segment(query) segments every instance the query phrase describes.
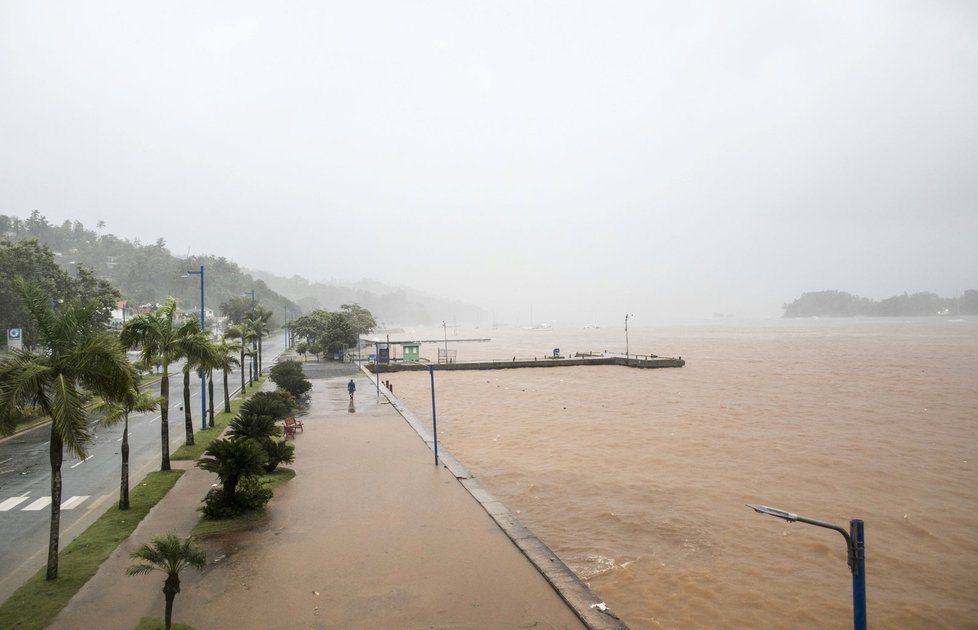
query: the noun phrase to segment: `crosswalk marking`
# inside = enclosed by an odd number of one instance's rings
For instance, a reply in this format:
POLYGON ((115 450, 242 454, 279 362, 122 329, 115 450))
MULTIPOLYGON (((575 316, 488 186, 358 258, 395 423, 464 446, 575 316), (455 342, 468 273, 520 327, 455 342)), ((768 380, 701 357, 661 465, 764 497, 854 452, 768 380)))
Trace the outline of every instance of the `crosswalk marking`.
MULTIPOLYGON (((29 496, 20 496, 6 499, 0 503, 0 512, 5 512, 10 511, 29 500, 29 496)), ((38 498, 21 509, 21 511, 39 511, 48 507, 52 501, 52 497, 46 496, 38 498)), ((90 495, 75 495, 61 503, 61 509, 66 510, 70 510, 77 507, 85 501, 90 498, 90 495)))
POLYGON ((6 500, 0 503, 0 511, 8 511, 30 498, 26 496, 21 497, 14 497, 6 500))
POLYGON ((84 501, 89 498, 89 495, 82 495, 80 496, 73 496, 66 501, 61 504, 61 509, 66 510, 70 510, 76 507, 84 501))

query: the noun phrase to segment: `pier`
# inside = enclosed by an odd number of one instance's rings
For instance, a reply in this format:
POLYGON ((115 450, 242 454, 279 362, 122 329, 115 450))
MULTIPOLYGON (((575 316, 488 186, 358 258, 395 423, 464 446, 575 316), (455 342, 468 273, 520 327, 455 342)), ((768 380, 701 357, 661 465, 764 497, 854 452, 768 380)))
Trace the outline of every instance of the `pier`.
MULTIPOLYGON (((572 358, 563 358, 545 357, 537 359, 521 359, 441 363, 419 362, 399 362, 381 365, 380 372, 387 373, 406 371, 427 371, 431 366, 436 370, 486 370, 528 368, 545 368, 602 365, 613 365, 644 369, 665 368, 681 368, 686 364, 682 358, 658 357, 590 356, 579 356, 572 358)), ((376 363, 365 366, 373 373, 377 372, 376 363)))

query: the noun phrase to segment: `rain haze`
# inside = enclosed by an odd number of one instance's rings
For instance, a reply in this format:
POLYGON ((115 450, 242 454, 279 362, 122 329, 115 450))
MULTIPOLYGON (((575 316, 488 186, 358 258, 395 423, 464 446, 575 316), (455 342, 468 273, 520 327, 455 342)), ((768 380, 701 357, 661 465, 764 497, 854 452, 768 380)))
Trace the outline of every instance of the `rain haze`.
POLYGON ((772 318, 803 292, 836 288, 876 300, 904 292, 931 291, 947 297, 978 285, 978 7, 973 2, 456 2, 258 3, 2 2, 0 6, 0 213, 25 217, 35 208, 55 224, 71 219, 144 244, 163 237, 172 253, 224 256, 247 268, 320 280, 354 281, 366 277, 480 305, 497 320, 525 324, 531 309, 540 322, 609 322, 633 312, 637 322, 728 314, 772 318))

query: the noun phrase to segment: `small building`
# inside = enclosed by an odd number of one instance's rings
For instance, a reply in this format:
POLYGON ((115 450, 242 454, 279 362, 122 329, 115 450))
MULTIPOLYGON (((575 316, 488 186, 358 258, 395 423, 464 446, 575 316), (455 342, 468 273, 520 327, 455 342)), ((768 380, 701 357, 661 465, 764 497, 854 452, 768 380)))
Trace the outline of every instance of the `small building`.
POLYGON ((420 344, 416 343, 402 343, 402 360, 405 362, 420 362, 420 344))

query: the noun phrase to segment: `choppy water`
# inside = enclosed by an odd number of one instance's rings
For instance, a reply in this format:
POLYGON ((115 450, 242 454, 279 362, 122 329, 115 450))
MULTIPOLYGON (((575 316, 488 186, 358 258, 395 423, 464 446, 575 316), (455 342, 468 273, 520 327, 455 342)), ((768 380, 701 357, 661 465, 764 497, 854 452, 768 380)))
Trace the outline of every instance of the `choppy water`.
MULTIPOLYGON (((754 324, 720 322, 683 327, 630 329, 630 351, 686 358, 684 369, 639 370, 612 366, 436 373, 439 439, 633 628, 851 628, 851 582, 843 537, 835 532, 755 514, 744 503, 762 503, 845 526, 852 517, 866 521, 869 626, 880 628, 978 628, 978 320, 968 319, 772 321, 754 324)), ((456 343, 449 329, 449 346, 458 349, 458 360, 541 356, 551 351, 624 350, 623 330, 557 328, 547 331, 507 329, 458 330, 458 337, 493 337, 490 343, 456 343)), ((430 426, 430 385, 425 372, 388 375, 398 396, 430 426)), ((435 332, 409 331, 402 337, 441 338, 435 332)), ((436 357, 434 345, 422 347, 422 356, 436 357)))

